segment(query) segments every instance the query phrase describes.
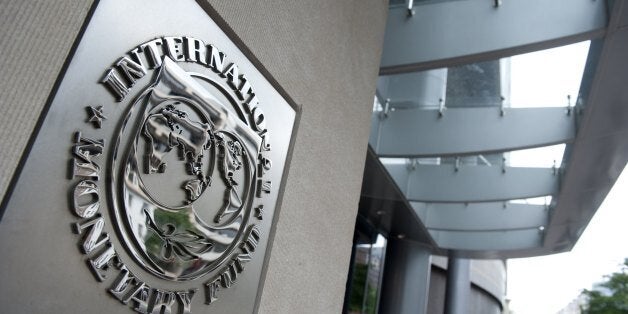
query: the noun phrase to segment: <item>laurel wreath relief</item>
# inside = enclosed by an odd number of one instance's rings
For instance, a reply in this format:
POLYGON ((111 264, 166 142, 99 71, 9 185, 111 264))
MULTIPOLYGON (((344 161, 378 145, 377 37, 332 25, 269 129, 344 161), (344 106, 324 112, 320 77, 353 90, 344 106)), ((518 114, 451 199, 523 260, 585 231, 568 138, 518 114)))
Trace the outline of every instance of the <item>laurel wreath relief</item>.
POLYGON ((177 232, 176 228, 173 224, 167 223, 161 228, 155 223, 145 208, 144 212, 146 216, 146 226, 161 238, 162 244, 161 257, 170 261, 176 256, 185 261, 189 261, 194 259, 198 259, 200 255, 212 249, 213 245, 207 238, 190 230, 185 230, 182 232, 177 232))

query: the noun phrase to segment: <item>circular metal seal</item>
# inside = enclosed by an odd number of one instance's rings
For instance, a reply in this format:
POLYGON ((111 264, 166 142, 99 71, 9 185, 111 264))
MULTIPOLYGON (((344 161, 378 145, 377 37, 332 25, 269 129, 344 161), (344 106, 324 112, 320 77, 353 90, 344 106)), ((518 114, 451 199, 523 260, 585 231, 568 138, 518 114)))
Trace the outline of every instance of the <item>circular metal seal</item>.
POLYGON ((117 132, 110 167, 110 191, 118 234, 132 256, 141 266, 159 278, 175 281, 193 280, 219 268, 231 256, 243 237, 250 218, 255 188, 257 158, 262 144, 260 136, 247 123, 242 113, 237 111, 236 100, 221 83, 203 75, 186 72, 168 57, 164 57, 162 64, 151 85, 133 99, 117 132))

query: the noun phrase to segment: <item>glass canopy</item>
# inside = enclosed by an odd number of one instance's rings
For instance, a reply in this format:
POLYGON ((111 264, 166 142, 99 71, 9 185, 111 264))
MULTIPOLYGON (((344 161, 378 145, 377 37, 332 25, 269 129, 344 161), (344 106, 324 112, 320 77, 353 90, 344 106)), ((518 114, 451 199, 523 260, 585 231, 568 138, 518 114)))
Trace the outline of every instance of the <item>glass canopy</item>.
MULTIPOLYGON (((515 250, 541 245, 542 235, 550 219, 551 208, 556 205, 563 168, 568 160, 565 152, 574 140, 577 132, 577 111, 584 106, 578 95, 590 45, 589 41, 511 57, 440 69, 380 76, 374 101, 370 144, 419 217, 438 245, 446 249, 481 249, 482 243, 470 245, 466 233, 478 239, 488 239, 499 234, 508 240, 507 233, 511 232, 515 250)), ((500 243, 492 240, 486 247, 493 249, 500 247, 500 243)))

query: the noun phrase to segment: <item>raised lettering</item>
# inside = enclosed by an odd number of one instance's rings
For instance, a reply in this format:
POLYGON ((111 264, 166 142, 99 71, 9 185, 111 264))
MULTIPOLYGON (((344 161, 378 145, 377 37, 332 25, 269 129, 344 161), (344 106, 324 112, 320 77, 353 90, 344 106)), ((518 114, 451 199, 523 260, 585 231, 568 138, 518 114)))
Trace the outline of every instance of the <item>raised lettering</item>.
POLYGON ((175 297, 174 293, 160 290, 155 288, 153 296, 153 301, 151 307, 151 314, 172 314, 172 308, 175 302, 175 297))
POLYGON ((74 157, 72 160, 72 177, 87 177, 92 178, 99 181, 100 168, 97 164, 93 163, 85 163, 81 162, 74 157))
POLYGON ((124 304, 126 305, 127 304, 132 300, 133 296, 141 290, 146 287, 145 283, 140 281, 135 278, 134 278, 133 282, 137 282, 137 285, 133 287, 129 293, 123 299, 119 300, 124 304))
POLYGON ((222 73, 224 68, 225 54, 221 52, 215 47, 212 45, 208 45, 209 52, 208 57, 209 58, 207 63, 210 68, 217 73, 223 74, 222 73))
POLYGON ((79 176, 93 178, 97 180, 99 179, 100 168, 92 159, 92 157, 96 157, 102 154, 104 145, 104 140, 95 140, 83 137, 80 131, 75 133, 75 144, 73 147, 73 153, 77 158, 72 158, 72 178, 79 176))
POLYGON ((197 290, 198 289, 191 289, 187 291, 182 291, 176 292, 177 299, 179 304, 179 314, 190 314, 191 312, 191 303, 194 296, 197 290))
POLYGON ((142 53, 142 49, 141 47, 137 47, 132 50, 129 53, 134 61, 139 64, 145 69, 144 62, 143 64, 142 59, 140 56, 141 51, 142 53))
POLYGON ((83 224, 77 223, 73 225, 75 233, 79 234, 83 233, 83 229, 89 228, 89 231, 85 234, 83 238, 83 242, 81 246, 81 251, 85 254, 89 254, 95 249, 101 246, 106 243, 109 239, 109 235, 106 233, 103 234, 102 231, 105 224, 104 219, 99 216, 83 224))
POLYGON ((137 312, 147 314, 149 313, 149 301, 151 294, 150 287, 144 285, 139 289, 131 296, 131 300, 133 300, 135 306, 132 308, 137 312))
POLYGON ((258 170, 258 177, 261 177, 268 171, 272 168, 272 164, 271 160, 267 158, 262 156, 262 154, 259 154, 258 161, 259 159, 258 170))
POLYGON ((163 39, 166 44, 168 57, 174 61, 185 61, 185 58, 183 46, 183 37, 164 37, 163 39))
POLYGON ((78 182, 74 189, 73 196, 73 205, 74 213, 78 216, 82 218, 90 218, 94 216, 97 212, 100 206, 100 204, 98 188, 95 182, 88 180, 85 180, 78 182))
POLYGON ((254 218, 255 217, 259 219, 259 220, 263 220, 263 214, 264 212, 263 205, 259 205, 259 206, 255 208, 254 218))
POLYGON ((159 46, 162 46, 162 39, 155 39, 145 43, 139 46, 145 52, 147 60, 149 61, 149 69, 153 69, 161 66, 162 61, 161 56, 163 55, 160 51, 159 46))
POLYGON ((259 105, 259 100, 255 94, 251 94, 251 95, 244 104, 244 106, 249 114, 251 114, 255 108, 259 105))
POLYGON ((270 151, 271 147, 270 143, 269 142, 269 135, 267 131, 266 130, 258 134, 262 137, 261 149, 265 151, 270 151))
POLYGON ((119 102, 123 100, 128 93, 129 89, 126 85, 120 78, 113 69, 109 69, 105 74, 104 78, 101 81, 102 84, 103 82, 114 95, 116 97, 116 101, 119 102))
POLYGON ((248 254, 238 254, 234 260, 234 264, 238 273, 242 273, 240 272, 244 271, 244 264, 249 262, 251 261, 251 257, 250 253, 246 253, 248 254))
POLYGON ((130 272, 124 264, 120 269, 120 273, 108 291, 117 299, 124 304, 128 304, 132 297, 144 284, 135 278, 130 272))
POLYGON ((246 110, 250 115, 252 121, 253 129, 261 135, 266 131, 266 123, 265 116, 262 109, 258 107, 259 105, 259 100, 257 96, 253 93, 251 93, 249 98, 243 103, 246 110))
POLYGON ((239 79, 240 83, 236 91, 236 94, 240 100, 245 100, 244 96, 249 94, 253 94, 253 91, 250 83, 245 75, 240 75, 239 79))
POLYGON ((263 112, 259 107, 255 107, 253 110, 252 114, 253 124, 253 129, 258 132, 258 133, 266 130, 266 122, 265 117, 263 112))
POLYGON ((112 260, 116 255, 115 251, 112 244, 108 242, 108 247, 99 254, 95 259, 91 259, 93 258, 88 259, 88 264, 93 274, 98 281, 102 282, 107 278, 106 273, 111 267, 112 260))
POLYGON ((249 255, 254 252, 259 242, 260 237, 260 233, 258 228, 254 225, 250 225, 252 226, 249 226, 245 234, 246 239, 243 244, 242 242, 241 248, 243 252, 249 255))
POLYGON ((223 72, 222 75, 223 77, 227 77, 227 80, 230 86, 235 90, 237 90, 238 86, 239 69, 235 63, 231 63, 223 72))
POLYGON ((217 293, 220 289, 220 277, 218 277, 211 281, 206 283, 204 286, 206 291, 205 296, 205 303, 209 305, 217 300, 217 293))
POLYGON ((96 157, 102 154, 104 145, 104 139, 94 140, 89 138, 83 137, 80 131, 75 133, 75 144, 73 147, 73 152, 75 156, 80 157, 83 161, 91 163, 92 161, 91 157, 96 157))
POLYGON ((236 282, 237 278, 237 273, 233 262, 231 262, 228 267, 220 276, 220 282, 222 287, 226 288, 230 288, 236 282))
POLYGON ((140 63, 134 61, 126 57, 122 57, 116 64, 124 74, 131 87, 135 84, 136 81, 146 75, 147 72, 144 66, 140 63))
POLYGON ((192 62, 196 62, 207 66, 206 54, 207 56, 207 49, 204 43, 200 40, 194 38, 188 37, 184 37, 186 41, 186 60, 192 62))
POLYGON ((272 182, 270 181, 262 180, 258 180, 257 185, 257 197, 260 198, 265 192, 265 194, 269 194, 271 191, 272 182))

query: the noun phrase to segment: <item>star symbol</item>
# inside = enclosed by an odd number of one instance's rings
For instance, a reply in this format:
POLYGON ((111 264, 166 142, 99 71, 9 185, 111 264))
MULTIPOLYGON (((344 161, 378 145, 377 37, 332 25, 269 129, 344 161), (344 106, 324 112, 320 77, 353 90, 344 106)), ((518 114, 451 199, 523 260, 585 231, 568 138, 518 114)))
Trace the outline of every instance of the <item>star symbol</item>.
POLYGON ((259 206, 255 208, 255 214, 254 216, 260 220, 262 220, 263 214, 263 205, 259 205, 259 206))
POLYGON ((101 128, 102 124, 102 121, 107 119, 107 118, 103 113, 103 106, 96 107, 92 106, 90 106, 86 107, 89 117, 87 121, 88 122, 92 122, 96 128, 101 128))

